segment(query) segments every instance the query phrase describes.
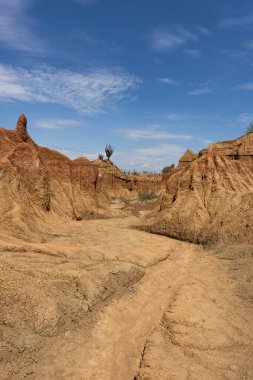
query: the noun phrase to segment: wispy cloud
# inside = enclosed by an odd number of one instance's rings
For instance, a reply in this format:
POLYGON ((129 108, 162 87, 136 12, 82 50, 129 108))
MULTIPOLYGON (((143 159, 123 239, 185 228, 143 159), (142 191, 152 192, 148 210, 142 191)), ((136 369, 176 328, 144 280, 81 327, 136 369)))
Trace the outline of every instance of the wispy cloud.
POLYGON ((242 28, 249 27, 253 27, 253 13, 252 13, 245 15, 241 16, 237 15, 229 15, 223 18, 219 23, 219 28, 222 29, 242 28))
POLYGON ((58 70, 52 67, 48 67, 28 69, 23 68, 0 65, 0 101, 14 101, 48 103, 59 104, 76 110, 83 113, 92 114, 103 112, 116 105, 121 101, 129 97, 131 91, 136 89, 140 83, 140 79, 135 76, 119 70, 98 70, 86 73, 76 72, 60 69, 58 70))
POLYGON ((199 58, 201 54, 200 50, 196 49, 184 49, 184 53, 192 58, 199 58))
POLYGON ((183 153, 184 149, 183 147, 179 145, 169 144, 161 144, 163 145, 149 147, 139 148, 133 149, 133 152, 140 153, 138 154, 142 155, 159 156, 168 154, 171 156, 177 156, 182 153, 183 153))
POLYGON ((248 50, 244 49, 223 49, 219 51, 227 58, 232 59, 236 59, 243 60, 248 59, 250 55, 248 50))
POLYGON ((0 3, 1 8, 0 15, 0 43, 9 48, 29 52, 33 54, 41 53, 45 53, 46 49, 46 45, 44 41, 37 36, 36 35, 35 27, 35 23, 29 15, 29 11, 33 2, 30 0, 1 0, 0 3))
POLYGON ((189 92, 189 95, 194 96, 199 96, 209 94, 213 92, 212 89, 211 89, 208 87, 204 87, 200 88, 193 90, 189 92))
POLYGON ((228 123, 231 127, 242 128, 245 130, 253 120, 253 113, 242 113, 237 116, 233 118, 229 118, 228 121, 228 123))
POLYGON ((247 82, 243 83, 233 87, 234 90, 245 90, 252 91, 253 89, 253 82, 247 82))
POLYGON ((195 123, 201 121, 201 116, 199 115, 190 114, 186 113, 165 113, 163 116, 165 119, 176 124, 180 123, 181 124, 187 124, 192 123, 197 124, 195 123))
POLYGON ((68 128, 73 128, 78 127, 82 124, 80 122, 76 120, 66 119, 40 119, 33 121, 32 125, 39 128, 48 129, 56 129, 56 130, 68 128))
POLYGON ((233 59, 237 59, 246 61, 247 60, 251 59, 253 54, 253 40, 247 40, 249 41, 245 41, 240 48, 236 49, 221 49, 220 51, 226 58, 233 59))
POLYGON ((253 114, 251 113, 241 113, 238 118, 238 121, 241 123, 247 123, 247 124, 253 121, 253 114))
POLYGON ((248 50, 253 50, 253 40, 248 40, 250 41, 246 41, 244 44, 244 47, 248 50))
POLYGON ((165 119, 170 120, 168 121, 176 122, 181 120, 182 119, 182 115, 181 114, 173 113, 165 113, 167 114, 163 115, 165 119))
POLYGON ((161 129, 161 126, 158 124, 154 124, 141 129, 120 129, 113 131, 119 135, 124 136, 122 137, 127 138, 135 140, 145 139, 156 140, 170 140, 174 139, 179 140, 188 140, 192 139, 192 135, 177 134, 171 133, 161 129))
POLYGON ((208 28, 198 25, 196 25, 196 28, 200 34, 202 34, 208 36, 212 35, 212 33, 208 28))
POLYGON ((156 50, 163 51, 168 51, 173 50, 185 44, 189 41, 197 41, 197 36, 191 32, 179 25, 169 28, 162 26, 156 28, 153 32, 151 36, 150 43, 152 48, 156 50))
POLYGON ((158 81, 165 84, 172 86, 177 85, 175 86, 180 85, 180 82, 174 79, 173 79, 166 77, 164 78, 159 78, 158 81))
POLYGON ((188 92, 189 95, 194 96, 200 96, 210 94, 214 92, 214 86, 215 86, 213 82, 211 81, 207 81, 207 82, 203 84, 197 88, 188 92))
POLYGON ((181 145, 175 144, 163 144, 159 145, 154 145, 151 147, 143 147, 127 150, 129 151, 117 151, 114 158, 117 165, 125 169, 135 170, 143 170, 156 171, 160 172, 163 167, 170 164, 174 163, 176 164, 186 149, 186 147, 181 145))

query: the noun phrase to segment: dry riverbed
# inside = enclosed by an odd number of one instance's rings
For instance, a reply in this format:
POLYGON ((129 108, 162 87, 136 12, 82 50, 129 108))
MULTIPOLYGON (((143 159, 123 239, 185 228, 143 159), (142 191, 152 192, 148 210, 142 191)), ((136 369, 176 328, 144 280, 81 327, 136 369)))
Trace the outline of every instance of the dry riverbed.
POLYGON ((56 227, 52 225, 53 233, 42 242, 30 244, 7 237, 1 240, 0 284, 0 379, 8 379, 153 380, 187 380, 252 379, 252 346, 252 246, 224 247, 210 252, 199 246, 136 230, 130 226, 138 223, 138 217, 126 215, 121 209, 122 205, 116 204, 118 216, 112 219, 62 223, 56 227))

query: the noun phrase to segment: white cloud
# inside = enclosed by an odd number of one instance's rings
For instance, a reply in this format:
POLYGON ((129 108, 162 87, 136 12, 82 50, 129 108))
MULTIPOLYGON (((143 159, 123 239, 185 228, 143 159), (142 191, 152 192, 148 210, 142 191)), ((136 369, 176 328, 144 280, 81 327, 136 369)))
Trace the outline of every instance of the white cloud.
POLYGON ((192 58, 198 58, 201 54, 200 50, 194 49, 184 49, 184 53, 188 55, 192 58))
POLYGON ((95 114, 110 108, 125 98, 129 97, 129 92, 137 88, 140 81, 137 77, 118 70, 98 70, 86 73, 75 72, 51 67, 36 68, 30 69, 0 65, 0 101, 15 101, 47 103, 59 104, 88 114, 95 114))
POLYGON ((142 129, 121 129, 115 130, 115 134, 116 133, 126 138, 132 139, 135 140, 143 139, 160 140, 167 140, 171 139, 182 140, 188 140, 192 139, 192 136, 188 135, 173 134, 163 130, 161 130, 161 126, 157 124, 154 124, 142 129))
POLYGON ((185 148, 182 147, 182 146, 171 144, 164 144, 159 146, 149 147, 139 148, 133 149, 133 152, 135 152, 141 155, 148 156, 161 156, 168 155, 176 157, 182 153, 183 153, 185 148))
POLYGON ((33 125, 36 127, 46 129, 57 129, 73 128, 78 127, 82 124, 78 121, 69 119, 41 119, 33 121, 33 125))
POLYGON ((166 119, 176 124, 180 123, 181 125, 183 124, 187 126, 190 123, 194 123, 194 126, 197 122, 201 121, 201 116, 199 115, 190 114, 186 113, 167 113, 162 116, 166 119))
POLYGON ((206 87, 203 87, 190 91, 188 94, 192 96, 200 96, 208 94, 213 93, 213 90, 208 86, 204 86, 206 87))
POLYGON ((219 25, 220 29, 224 29, 241 28, 252 26, 253 26, 253 14, 247 14, 249 15, 241 16, 237 16, 239 15, 234 16, 234 15, 231 16, 229 15, 225 17, 220 21, 219 25))
POLYGON ((0 12, 0 43, 10 48, 27 52, 33 53, 45 53, 46 49, 45 42, 38 37, 35 32, 35 24, 30 16, 28 12, 33 2, 30 0, 0 0, 1 11, 0 12))
POLYGON ((146 170, 151 171, 156 171, 160 172, 163 167, 173 163, 177 164, 178 161, 186 149, 186 147, 181 145, 173 144, 163 144, 159 145, 150 147, 143 147, 132 149, 127 150, 129 151, 116 151, 114 155, 114 162, 120 167, 124 169, 128 169, 132 170, 135 169, 138 171, 146 170))
POLYGON ((198 39, 197 36, 192 33, 181 26, 178 25, 173 27, 168 28, 161 26, 154 30, 151 36, 151 47, 156 50, 169 51, 177 48, 185 44, 189 41, 195 41, 198 39))
POLYGON ((180 83, 176 80, 169 78, 165 77, 167 78, 159 78, 158 81, 165 84, 170 85, 179 85, 180 83))
POLYGON ((241 84, 234 87, 233 89, 236 90, 247 90, 252 91, 253 89, 253 82, 247 82, 242 84, 241 84))

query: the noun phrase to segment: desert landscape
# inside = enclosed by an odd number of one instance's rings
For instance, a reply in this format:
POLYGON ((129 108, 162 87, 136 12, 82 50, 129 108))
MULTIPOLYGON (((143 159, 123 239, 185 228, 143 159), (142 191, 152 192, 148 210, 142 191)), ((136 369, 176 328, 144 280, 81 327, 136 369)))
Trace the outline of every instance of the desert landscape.
POLYGON ((14 379, 141 380, 233 380, 253 378, 253 318, 252 258, 253 254, 253 131, 234 140, 215 143, 197 153, 187 150, 176 167, 163 174, 126 174, 109 160, 70 159, 59 152, 38 146, 29 135, 26 116, 21 114, 15 130, 0 129, 0 346, 0 378, 4 380, 14 379))

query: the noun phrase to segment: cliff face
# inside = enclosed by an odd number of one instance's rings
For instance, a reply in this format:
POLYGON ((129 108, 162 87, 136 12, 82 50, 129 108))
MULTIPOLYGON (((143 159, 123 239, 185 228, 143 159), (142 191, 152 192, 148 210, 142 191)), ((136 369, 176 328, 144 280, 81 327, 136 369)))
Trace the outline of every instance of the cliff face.
POLYGON ((168 177, 166 194, 162 197, 160 211, 143 228, 149 231, 166 235, 180 239, 200 243, 232 243, 236 242, 253 243, 253 216, 252 212, 253 202, 253 173, 252 169, 253 153, 253 133, 230 142, 212 144, 207 150, 203 151, 187 165, 177 167, 168 177))

